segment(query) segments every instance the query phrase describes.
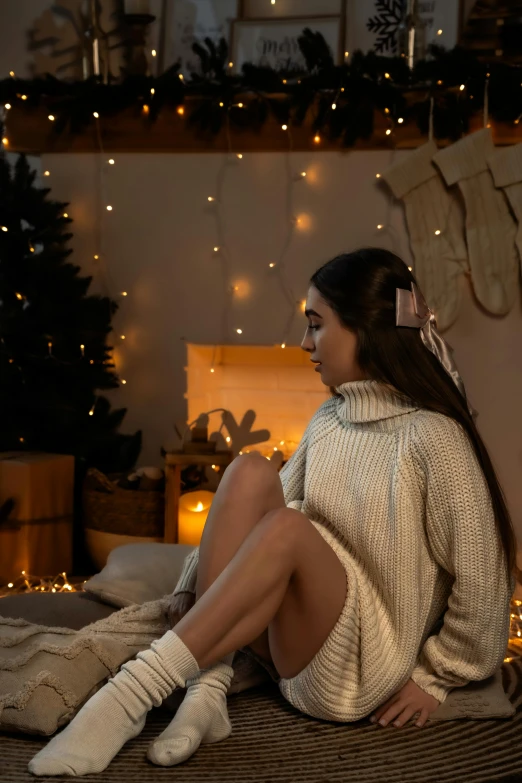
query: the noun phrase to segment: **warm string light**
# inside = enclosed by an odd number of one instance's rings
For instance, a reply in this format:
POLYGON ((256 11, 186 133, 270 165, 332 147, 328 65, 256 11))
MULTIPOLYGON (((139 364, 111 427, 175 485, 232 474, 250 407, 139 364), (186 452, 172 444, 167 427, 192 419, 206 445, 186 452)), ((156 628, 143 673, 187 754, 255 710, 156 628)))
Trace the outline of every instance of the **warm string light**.
MULTIPOLYGON (((97 142, 101 161, 98 173, 96 234, 95 240, 98 250, 93 256, 97 269, 101 274, 101 278, 105 291, 105 295, 110 299, 115 300, 113 292, 116 288, 106 262, 106 255, 104 249, 104 235, 102 230, 103 222, 103 205, 105 205, 105 211, 112 213, 113 205, 108 203, 106 173, 107 167, 116 165, 115 159, 111 157, 107 159, 100 127, 100 122, 96 122, 95 127, 97 142)), ((94 403, 88 412, 90 416, 94 415, 98 397, 95 396, 94 403)), ((110 334, 116 336, 116 328, 111 317, 110 334)), ((120 297, 127 297, 128 291, 120 291, 120 297)), ((121 385, 126 385, 127 379, 120 379, 121 385)), ((120 340, 125 341, 125 335, 120 333, 120 340)), ((151 87, 151 95, 155 93, 155 89, 151 87)), ((94 359, 90 359, 90 364, 94 363, 94 359)))
POLYGON ((4 586, 0 587, 0 597, 4 597, 11 594, 17 594, 31 592, 83 592, 83 586, 87 580, 75 583, 69 581, 65 571, 53 577, 49 576, 40 577, 29 574, 24 569, 18 577, 4 586))
MULTIPOLYGON (((381 235, 387 235, 391 238, 393 252, 398 253, 398 248, 399 238, 395 229, 391 224, 391 212, 393 204, 392 195, 386 194, 386 214, 384 220, 376 224, 376 231, 381 235)), ((392 167, 396 154, 396 147, 394 146, 390 156, 388 167, 392 167)), ((375 177, 375 184, 380 187, 381 185, 382 174, 380 172, 376 172, 375 177)), ((385 113, 389 114, 389 109, 385 109, 385 113)))

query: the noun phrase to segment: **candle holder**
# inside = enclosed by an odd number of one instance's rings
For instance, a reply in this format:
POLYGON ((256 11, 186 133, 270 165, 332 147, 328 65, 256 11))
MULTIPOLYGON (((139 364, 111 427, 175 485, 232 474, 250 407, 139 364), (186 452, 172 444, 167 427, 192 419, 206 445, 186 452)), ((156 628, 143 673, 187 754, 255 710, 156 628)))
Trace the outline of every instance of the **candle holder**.
POLYGON ((399 25, 397 35, 398 41, 399 55, 407 59, 409 69, 412 70, 418 61, 425 59, 426 55, 426 25, 419 12, 418 4, 418 0, 407 0, 405 7, 405 12, 402 20, 399 25))
POLYGON ((124 58, 126 65, 121 69, 124 76, 150 76, 149 61, 146 54, 148 27, 156 19, 155 15, 146 13, 138 14, 131 14, 123 13, 123 19, 126 36, 124 51, 124 58))
POLYGON ((101 9, 100 0, 89 0, 88 14, 85 20, 85 27, 83 35, 82 48, 82 68, 84 81, 96 75, 105 85, 109 83, 110 63, 110 57, 108 35, 102 28, 100 22, 101 9))

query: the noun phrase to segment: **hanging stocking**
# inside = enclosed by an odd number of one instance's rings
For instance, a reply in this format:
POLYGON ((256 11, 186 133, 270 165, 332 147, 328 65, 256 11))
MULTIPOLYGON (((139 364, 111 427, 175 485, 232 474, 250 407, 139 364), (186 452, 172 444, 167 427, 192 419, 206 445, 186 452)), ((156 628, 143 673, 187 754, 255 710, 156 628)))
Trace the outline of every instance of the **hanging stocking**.
POLYGON ((496 150, 488 159, 488 165, 491 171, 497 188, 503 188, 518 222, 518 231, 516 237, 516 243, 521 262, 522 260, 522 143, 509 147, 496 150))
POLYGON ((464 221, 457 194, 446 188, 432 162, 437 146, 432 140, 408 155, 407 159, 387 169, 382 176, 396 197, 404 201, 411 247, 415 262, 415 274, 425 298, 436 315, 438 329, 443 332, 457 319, 460 301, 459 277, 468 270, 466 245, 464 239, 464 221))
POLYGON ((451 146, 436 153, 432 160, 439 168, 447 184, 452 185, 457 182, 464 198, 466 209, 466 235, 471 273, 475 293, 480 303, 492 314, 505 315, 510 311, 518 294, 518 259, 515 246, 516 224, 510 212, 504 193, 496 189, 487 162, 494 150, 490 129, 485 128, 462 139, 451 146))

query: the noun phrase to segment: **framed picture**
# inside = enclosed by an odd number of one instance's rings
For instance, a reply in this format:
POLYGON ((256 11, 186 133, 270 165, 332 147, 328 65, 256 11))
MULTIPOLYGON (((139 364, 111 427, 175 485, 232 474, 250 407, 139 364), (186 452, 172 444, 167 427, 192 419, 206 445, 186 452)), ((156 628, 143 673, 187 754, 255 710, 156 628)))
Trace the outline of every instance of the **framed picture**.
POLYGON ((163 21, 164 29, 164 49, 161 70, 164 70, 180 59, 182 71, 200 73, 200 59, 192 50, 192 46, 195 41, 203 43, 205 36, 217 43, 223 36, 230 45, 230 29, 232 21, 236 19, 238 10, 238 0, 176 0, 175 2, 164 0, 165 13, 163 21))
POLYGON ((298 38, 306 27, 322 34, 331 51, 335 64, 342 63, 342 40, 343 34, 342 15, 268 19, 237 20, 232 24, 231 45, 231 60, 233 64, 232 71, 240 74, 243 63, 247 63, 291 71, 304 69, 307 65, 298 44, 298 38))

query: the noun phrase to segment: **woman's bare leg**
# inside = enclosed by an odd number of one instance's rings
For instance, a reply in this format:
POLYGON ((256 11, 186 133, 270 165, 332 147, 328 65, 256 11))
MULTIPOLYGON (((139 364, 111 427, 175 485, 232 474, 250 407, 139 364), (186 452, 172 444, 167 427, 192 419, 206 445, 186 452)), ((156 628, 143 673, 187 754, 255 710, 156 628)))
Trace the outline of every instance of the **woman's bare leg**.
MULTIPOLYGON (((257 452, 238 456, 228 467, 224 473, 213 500, 207 519, 200 544, 196 593, 196 600, 200 599, 233 558, 246 538, 268 511, 286 507, 281 481, 276 466, 257 452)), ((253 640, 248 646, 262 658, 271 662, 271 658, 268 637, 268 629, 265 628, 257 639, 253 640)))
POLYGON ((294 677, 309 663, 321 647, 335 625, 344 605, 347 587, 345 570, 335 553, 305 516, 296 510, 284 508, 268 512, 254 528, 231 561, 175 628, 175 633, 184 643, 202 668, 210 667, 225 656, 255 640, 268 628, 271 657, 278 672, 284 678, 294 677))

